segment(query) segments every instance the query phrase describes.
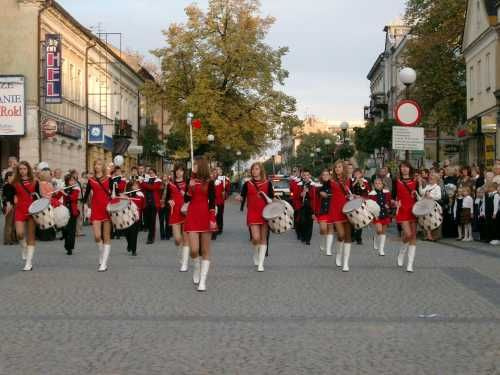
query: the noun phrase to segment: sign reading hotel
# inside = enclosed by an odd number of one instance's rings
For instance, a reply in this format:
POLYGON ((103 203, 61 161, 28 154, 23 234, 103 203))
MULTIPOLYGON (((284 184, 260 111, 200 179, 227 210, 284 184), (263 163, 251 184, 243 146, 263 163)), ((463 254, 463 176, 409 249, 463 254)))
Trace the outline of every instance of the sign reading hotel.
POLYGON ((47 34, 45 42, 45 102, 51 104, 62 103, 62 73, 61 36, 60 34, 47 34))
POLYGON ((424 149, 425 136, 424 135, 424 128, 422 127, 395 126, 392 127, 393 133, 392 147, 394 150, 417 151, 423 151, 424 149))
POLYGON ((0 136, 7 135, 24 135, 25 131, 25 80, 23 76, 0 76, 0 136))

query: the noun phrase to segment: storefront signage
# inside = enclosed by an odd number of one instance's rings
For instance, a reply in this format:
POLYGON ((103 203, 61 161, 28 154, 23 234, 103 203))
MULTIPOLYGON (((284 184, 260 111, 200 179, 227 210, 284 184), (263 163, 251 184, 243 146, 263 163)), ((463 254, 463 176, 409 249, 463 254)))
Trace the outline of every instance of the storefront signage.
POLYGON ((62 73, 61 69, 62 65, 61 40, 61 34, 47 34, 45 42, 45 103, 57 104, 62 102, 62 73))
POLYGON ((45 138, 52 138, 56 135, 58 127, 57 121, 51 118, 47 118, 43 120, 41 124, 42 132, 45 138))
POLYGON ((64 122, 57 122, 57 133, 66 137, 69 138, 76 140, 80 140, 81 138, 81 128, 78 127, 64 122))
POLYGON ((423 151, 425 142, 424 131, 424 127, 410 127, 406 126, 402 127, 398 126, 393 126, 393 135, 392 148, 393 150, 416 151, 423 151))
POLYGON ((100 144, 104 143, 104 138, 103 125, 101 124, 93 124, 88 126, 88 143, 91 144, 100 144))
POLYGON ((0 135, 24 135, 25 131, 25 80, 23 76, 0 76, 0 135))

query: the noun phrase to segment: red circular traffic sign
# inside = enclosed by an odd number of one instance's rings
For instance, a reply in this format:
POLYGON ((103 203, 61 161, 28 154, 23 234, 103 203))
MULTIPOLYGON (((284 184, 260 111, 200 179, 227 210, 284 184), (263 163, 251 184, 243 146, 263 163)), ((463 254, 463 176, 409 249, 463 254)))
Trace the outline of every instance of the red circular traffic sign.
POLYGON ((421 120, 422 116, 422 111, 420 105, 416 101, 412 100, 401 100, 395 109, 395 118, 398 123, 402 126, 414 126, 418 124, 421 120))

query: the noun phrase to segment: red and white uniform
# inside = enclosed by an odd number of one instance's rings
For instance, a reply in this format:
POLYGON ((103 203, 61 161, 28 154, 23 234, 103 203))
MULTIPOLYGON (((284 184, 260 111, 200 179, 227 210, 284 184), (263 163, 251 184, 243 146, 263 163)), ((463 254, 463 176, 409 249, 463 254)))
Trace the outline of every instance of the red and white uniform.
POLYGON ((372 222, 375 224, 388 225, 391 223, 392 219, 390 215, 390 209, 392 206, 392 195, 388 190, 384 189, 381 191, 374 189, 368 194, 368 198, 374 201, 379 205, 381 209, 379 218, 376 219, 372 222))
POLYGON ((174 205, 171 209, 169 220, 169 225, 183 224, 185 220, 185 216, 181 213, 181 209, 184 203, 184 196, 187 191, 187 182, 184 180, 180 181, 170 181, 167 186, 167 196, 166 198, 167 202, 171 200, 174 201, 174 205))
POLYGON ((139 191, 140 192, 136 192, 129 195, 130 200, 137 206, 139 214, 138 216, 138 220, 142 217, 142 213, 144 209, 145 201, 145 199, 143 193, 139 191))
POLYGON ((416 198, 418 183, 413 179, 404 180, 398 179, 396 182, 396 197, 398 204, 398 208, 396 218, 397 223, 408 222, 415 222, 416 218, 412 212, 413 207, 417 201, 416 198))
POLYGON ((161 195, 163 188, 163 183, 161 179, 155 177, 153 178, 145 179, 140 185, 141 190, 146 198, 146 206, 147 204, 147 200, 148 194, 152 194, 152 199, 157 210, 161 207, 161 195))
POLYGON ((111 179, 108 177, 102 178, 98 181, 96 177, 90 177, 88 181, 86 196, 87 198, 91 189, 92 193, 91 204, 90 203, 91 213, 90 222, 110 221, 110 217, 107 208, 108 205, 111 201, 111 189, 110 191, 111 179))
POLYGON ((15 209, 15 221, 26 222, 30 217, 28 209, 35 199, 33 195, 37 190, 37 183, 35 180, 31 181, 27 180, 22 181, 17 183, 14 186, 16 193, 17 201, 15 209))
MULTIPOLYGON (((247 203, 247 225, 262 225, 268 223, 262 216, 264 209, 267 203, 261 192, 265 193, 269 198, 273 198, 274 194, 271 182, 267 180, 261 181, 251 180, 246 182, 243 187, 241 195, 247 203)), ((242 205, 243 207, 244 202, 243 200, 242 205)))
POLYGON ((332 196, 331 198, 329 215, 330 217, 330 223, 342 223, 348 221, 347 216, 343 213, 343 209, 344 205, 348 202, 350 193, 350 179, 346 179, 345 181, 337 181, 336 179, 332 179, 330 183, 331 183, 331 192, 332 196))
MULTIPOLYGON (((79 217, 80 213, 78 206, 81 193, 80 187, 75 187, 73 188, 64 190, 65 194, 61 191, 55 194, 54 195, 53 199, 59 206, 62 198, 63 205, 68 208, 72 217, 79 217)), ((54 204, 54 203, 51 204, 55 207, 54 204)))
POLYGON ((216 204, 217 206, 221 206, 225 204, 225 200, 226 200, 230 193, 230 181, 227 177, 223 176, 221 176, 215 180, 215 194, 216 204))
POLYGON ((311 205, 313 209, 314 214, 318 223, 322 222, 331 223, 330 217, 330 213, 321 213, 321 207, 324 200, 330 200, 330 197, 325 198, 321 197, 320 193, 325 192, 329 195, 330 187, 330 183, 329 181, 325 183, 329 186, 324 186, 323 184, 317 183, 313 183, 310 189, 311 201, 311 205))
POLYGON ((295 210, 298 210, 302 208, 302 199, 301 195, 302 189, 300 185, 301 179, 297 177, 291 177, 289 185, 290 187, 290 191, 292 199, 292 205, 295 210))
POLYGON ((189 233, 191 232, 195 233, 212 232, 217 231, 215 208, 215 190, 213 181, 204 182, 198 179, 193 179, 190 183, 188 190, 185 197, 185 201, 190 202, 184 224, 184 231, 189 233))

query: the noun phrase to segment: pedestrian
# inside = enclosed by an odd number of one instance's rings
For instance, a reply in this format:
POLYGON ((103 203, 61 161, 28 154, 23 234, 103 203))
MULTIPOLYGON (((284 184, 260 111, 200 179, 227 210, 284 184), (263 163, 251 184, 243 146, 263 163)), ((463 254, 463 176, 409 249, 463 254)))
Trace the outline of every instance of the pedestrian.
POLYGON ((88 183, 84 198, 84 202, 88 202, 91 192, 92 194, 90 206, 91 211, 90 220, 92 227, 95 241, 99 251, 99 265, 98 272, 106 272, 108 268, 108 261, 111 249, 111 232, 112 226, 109 214, 107 210, 107 206, 111 201, 111 180, 110 176, 106 175, 104 162, 100 159, 96 159, 93 164, 93 177, 88 177, 88 183))
POLYGON ((500 244, 497 233, 497 221, 500 199, 500 195, 497 191, 498 187, 497 183, 493 182, 488 182, 485 187, 486 189, 484 203, 485 231, 484 239, 492 245, 496 245, 500 244))
POLYGON ((134 223, 128 228, 124 232, 126 238, 127 244, 127 250, 131 256, 137 256, 137 242, 138 234, 140 230, 140 221, 141 215, 144 205, 145 200, 144 195, 140 190, 140 185, 138 179, 132 179, 127 183, 126 190, 128 192, 130 192, 129 197, 132 202, 137 208, 137 215, 134 219, 134 223))
POLYGON ((485 235, 484 231, 485 227, 484 204, 485 192, 484 187, 480 186, 476 191, 476 197, 474 201, 474 219, 473 232, 479 233, 479 241, 485 241, 485 235))
POLYGON ((467 242, 473 241, 472 232, 472 220, 473 214, 474 204, 473 200, 471 196, 471 190, 469 186, 463 186, 462 189, 462 194, 463 198, 462 203, 462 207, 459 216, 460 224, 462 228, 463 232, 463 237, 462 241, 467 242))
POLYGON ((17 157, 13 156, 9 156, 7 161, 8 165, 4 170, 2 170, 1 176, 3 181, 5 182, 7 180, 6 178, 6 174, 7 172, 11 172, 14 176, 15 173, 18 162, 18 161, 17 157))
POLYGON ((22 249, 22 258, 26 262, 23 271, 32 271, 33 267, 33 260, 36 244, 35 233, 36 225, 33 218, 29 213, 28 209, 33 202, 35 193, 40 194, 40 189, 38 181, 34 178, 32 166, 27 161, 21 161, 16 166, 14 177, 12 183, 16 191, 15 226, 16 234, 22 249))
POLYGON ((411 213, 416 202, 418 184, 415 178, 415 173, 413 168, 409 162, 405 161, 399 165, 399 177, 396 181, 396 186, 393 194, 397 202, 397 210, 396 219, 397 223, 401 225, 402 233, 402 245, 399 251, 397 259, 397 264, 400 268, 404 266, 406 255, 408 255, 408 259, 406 272, 414 272, 414 262, 416 251, 416 217, 411 213))
POLYGON ((194 177, 191 178, 188 190, 184 197, 184 201, 188 204, 184 229, 188 233, 192 259, 194 264, 193 280, 194 284, 198 286, 197 290, 201 292, 206 291, 206 281, 210 266, 211 252, 211 236, 213 232, 217 230, 216 218, 215 189, 214 183, 210 177, 210 171, 208 163, 205 158, 197 158, 194 163, 192 170, 194 177), (203 259, 200 261, 200 254, 203 259))
POLYGON ((169 219, 170 207, 168 207, 167 200, 166 195, 167 197, 167 187, 170 180, 170 176, 167 172, 162 175, 162 190, 159 209, 158 214, 160 233, 160 240, 167 240, 167 232, 169 225, 169 219))
POLYGON ((173 171, 174 178, 168 182, 166 200, 168 209, 170 212, 169 223, 172 228, 173 236, 177 247, 179 248, 181 256, 181 261, 180 272, 187 272, 189 265, 189 257, 190 251, 188 234, 184 230, 185 216, 181 210, 184 203, 184 198, 189 186, 185 176, 185 167, 181 164, 175 164, 173 171))
POLYGON ((161 192, 163 188, 162 181, 161 179, 157 178, 155 169, 150 167, 149 172, 140 184, 141 189, 145 197, 144 223, 148 231, 147 244, 153 244, 155 239, 156 229, 156 220, 159 207, 160 209, 161 192))
POLYGON ((301 181, 302 170, 298 167, 293 168, 293 173, 290 178, 289 187, 290 187, 291 203, 294 209, 294 219, 295 229, 297 240, 301 240, 300 228, 299 224, 300 216, 300 210, 302 206, 302 203, 300 195, 301 193, 299 185, 301 181))
POLYGON ((327 256, 333 256, 332 252, 334 244, 334 225, 330 215, 330 206, 332 194, 331 183, 331 175, 329 169, 324 169, 321 174, 319 181, 319 186, 314 186, 312 194, 313 200, 313 205, 315 213, 315 218, 319 225, 321 238, 320 243, 320 250, 327 256))
MULTIPOLYGON (((425 181, 423 176, 419 177, 418 181, 419 193, 420 197, 427 199, 433 200, 439 204, 442 198, 442 193, 440 184, 440 180, 439 176, 435 173, 430 173, 427 178, 427 181, 425 181)), ((427 229, 425 230, 426 236, 426 240, 431 241, 435 241, 435 238, 433 236, 433 231, 427 229)))
POLYGON ((351 237, 352 231, 352 227, 343 211, 343 207, 347 203, 351 196, 350 187, 351 182, 346 164, 343 161, 339 160, 334 163, 333 175, 331 181, 331 185, 332 195, 330 205, 330 216, 336 230, 337 236, 336 261, 336 267, 342 267, 342 272, 349 272, 349 262, 352 243, 351 237))
POLYGON ((378 251, 378 256, 385 256, 386 231, 392 220, 391 217, 392 201, 391 192, 387 189, 384 188, 384 181, 380 178, 375 178, 373 185, 374 189, 368 193, 368 197, 379 205, 380 211, 378 218, 373 221, 373 225, 375 230, 374 242, 374 250, 378 251))
POLYGON ((64 247, 66 251, 67 255, 72 255, 75 245, 76 230, 78 218, 80 215, 79 205, 81 194, 80 188, 77 183, 77 179, 71 174, 67 174, 64 179, 65 187, 61 192, 64 206, 69 210, 70 216, 68 223, 63 229, 64 247))
POLYGON ((453 215, 455 223, 457 227, 457 231, 458 235, 456 239, 458 241, 462 241, 464 238, 464 230, 463 226, 461 222, 461 214, 463 205, 463 201, 464 195, 463 197, 464 188, 463 188, 458 187, 456 195, 454 202, 453 211, 453 215))
POLYGON ((264 272, 264 265, 267 249, 267 242, 269 231, 268 223, 262 215, 265 207, 268 203, 267 199, 274 199, 274 193, 272 183, 268 180, 262 163, 257 162, 252 164, 250 169, 251 179, 244 184, 239 199, 241 203, 240 211, 244 210, 245 201, 247 205, 247 225, 250 229, 251 239, 253 247, 253 260, 258 272, 264 272))
POLYGON ((302 243, 303 243, 309 246, 312 237, 313 225, 313 217, 314 213, 312 203, 312 195, 311 190, 313 187, 313 183, 311 173, 309 169, 304 169, 302 173, 302 180, 299 184, 300 190, 301 203, 301 207, 299 213, 300 218, 298 225, 302 243))
POLYGON ((4 245, 12 245, 17 243, 15 228, 15 200, 16 190, 13 184, 14 176, 14 171, 7 171, 5 174, 5 182, 3 186, 2 193, 2 208, 4 216, 4 245))

